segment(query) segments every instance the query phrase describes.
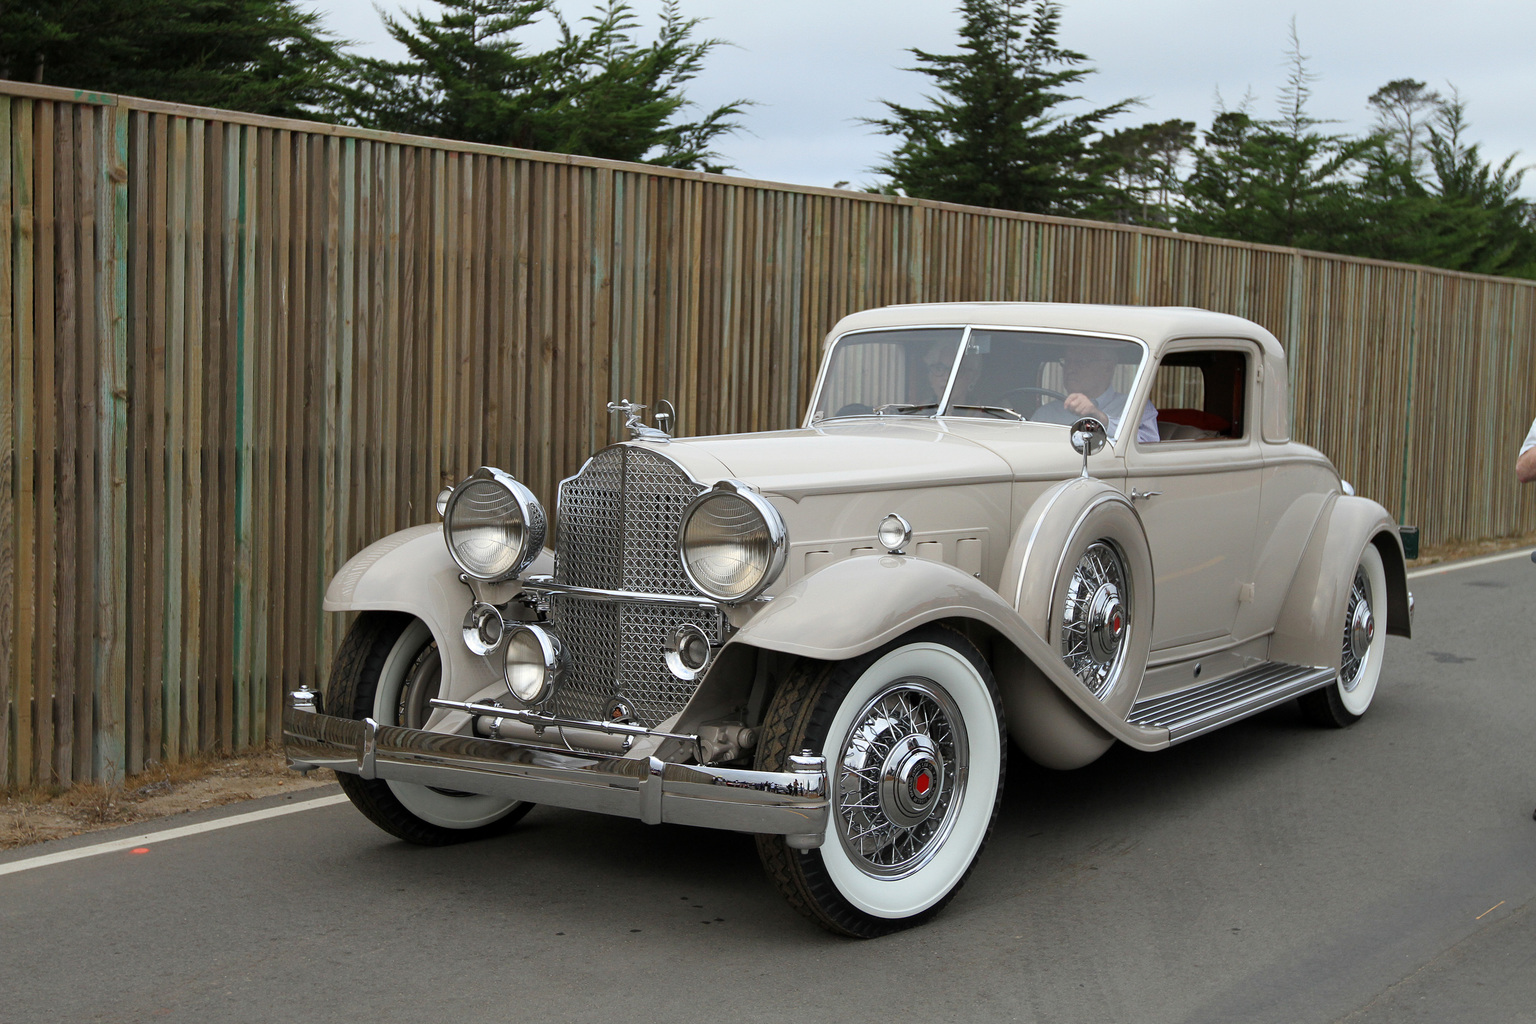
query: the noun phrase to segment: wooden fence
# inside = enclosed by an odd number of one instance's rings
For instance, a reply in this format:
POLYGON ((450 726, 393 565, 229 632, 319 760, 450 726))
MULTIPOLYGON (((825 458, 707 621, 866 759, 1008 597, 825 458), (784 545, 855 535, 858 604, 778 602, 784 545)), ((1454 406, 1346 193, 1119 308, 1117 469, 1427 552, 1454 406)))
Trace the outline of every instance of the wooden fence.
POLYGON ((557 481, 616 434, 607 401, 674 399, 686 434, 789 427, 803 415, 825 330, 844 312, 898 301, 1020 299, 1195 305, 1251 317, 1275 332, 1290 353, 1295 435, 1327 452, 1359 489, 1423 528, 1427 543, 1536 530, 1536 505, 1513 484, 1514 447, 1536 409, 1536 285, 1144 230, 405 137, 0 82, 0 787, 108 779, 196 752, 261 746, 277 734, 282 692, 323 681, 339 622, 319 609, 327 576, 368 540, 432 518, 436 490, 484 462, 505 466, 550 501, 557 481))

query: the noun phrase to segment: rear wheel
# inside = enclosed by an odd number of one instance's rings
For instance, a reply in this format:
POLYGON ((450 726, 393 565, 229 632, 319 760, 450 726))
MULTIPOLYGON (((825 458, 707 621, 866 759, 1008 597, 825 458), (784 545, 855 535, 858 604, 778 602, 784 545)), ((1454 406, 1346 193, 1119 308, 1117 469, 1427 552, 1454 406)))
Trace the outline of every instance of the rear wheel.
POLYGON ((1371 704, 1381 673, 1386 637, 1385 620, 1378 618, 1386 609, 1386 582, 1382 559, 1374 544, 1366 543, 1353 576, 1343 619, 1341 665, 1334 683, 1298 698, 1305 718, 1317 725, 1340 728, 1351 726, 1362 717, 1371 704))
POLYGON ((788 756, 807 749, 827 758, 832 806, 828 831, 822 848, 804 852, 788 848, 783 836, 758 836, 759 851, 767 872, 793 907, 829 930, 856 937, 874 937, 918 924, 936 915, 960 888, 989 836, 1001 803, 1006 751, 1001 708, 990 670, 973 645, 953 630, 929 625, 861 658, 839 663, 802 662, 780 688, 769 708, 756 762, 761 769, 783 770, 788 756))
MULTIPOLYGON (((438 695, 442 671, 440 653, 425 622, 405 614, 370 611, 361 614, 348 632, 337 655, 326 693, 326 706, 334 714, 359 720, 371 717, 380 724, 422 728, 430 712, 430 700, 438 695)), ((349 773, 337 773, 341 787, 357 808, 379 827, 403 840, 422 845, 447 845, 499 833, 524 816, 533 804, 477 794, 462 793, 391 780, 367 780, 349 773)))

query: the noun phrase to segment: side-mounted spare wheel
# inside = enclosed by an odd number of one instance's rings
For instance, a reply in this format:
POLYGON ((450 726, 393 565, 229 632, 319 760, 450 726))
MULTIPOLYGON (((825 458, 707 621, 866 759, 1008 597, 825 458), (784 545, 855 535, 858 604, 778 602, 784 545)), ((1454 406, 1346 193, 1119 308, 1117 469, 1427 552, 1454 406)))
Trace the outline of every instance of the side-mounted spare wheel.
MULTIPOLYGON (((422 728, 427 718, 432 698, 438 696, 442 672, 440 653, 425 622, 404 613, 368 611, 361 613, 348 632, 337 655, 326 691, 325 706, 333 714, 360 720, 371 717, 380 724, 422 728)), ((480 838, 504 831, 528 812, 533 804, 382 779, 366 780, 350 773, 337 773, 343 792, 364 815, 394 837, 420 845, 446 845, 480 838)))
POLYGON ((830 931, 866 939, 915 925, 935 915, 958 892, 990 834, 1001 802, 1006 751, 1001 705, 991 671, 975 647, 962 634, 935 624, 917 629, 872 652, 845 662, 800 661, 780 686, 767 712, 756 760, 758 769, 783 771, 788 757, 808 749, 826 758, 832 809, 824 845, 808 852, 790 848, 782 836, 758 836, 758 847, 767 873, 795 908, 830 931))
MULTIPOLYGON (((1016 531, 1000 593, 1012 601, 1023 620, 1048 642, 1075 680, 1078 695, 1100 701, 1111 714, 1124 718, 1135 698, 1150 652, 1154 607, 1153 564, 1144 528, 1131 502, 1113 486, 1093 478, 1074 478, 1051 487, 1035 501, 1016 531)), ((1055 769, 1079 768, 1102 755, 1115 741, 1061 692, 1074 683, 1060 686, 1021 658, 1003 655, 998 666, 1012 736, 1022 752, 1036 762, 1055 769)))
POLYGON ((1362 717, 1371 704, 1381 674, 1386 638, 1387 583, 1383 560, 1374 543, 1367 542, 1359 556, 1342 619, 1341 664, 1334 683, 1299 697, 1299 703, 1305 717, 1315 725, 1341 728, 1351 726, 1362 717))

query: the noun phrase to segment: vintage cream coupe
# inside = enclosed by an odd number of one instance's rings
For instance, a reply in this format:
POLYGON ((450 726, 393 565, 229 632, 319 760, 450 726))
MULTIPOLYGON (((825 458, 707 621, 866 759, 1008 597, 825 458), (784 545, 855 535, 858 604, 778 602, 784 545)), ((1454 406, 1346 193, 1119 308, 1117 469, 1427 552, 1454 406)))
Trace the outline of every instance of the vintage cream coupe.
POLYGON ((541 500, 505 471, 484 467, 438 498, 443 522, 395 533, 355 555, 329 585, 325 608, 356 613, 324 693, 297 692, 284 716, 286 747, 296 768, 333 768, 354 805, 387 832, 413 843, 442 844, 503 829, 538 803, 755 834, 768 875, 796 908, 830 930, 874 937, 931 918, 958 890, 982 850, 1000 807, 1008 743, 1052 769, 1085 766, 1116 742, 1156 752, 1296 697, 1313 721, 1345 727, 1365 713, 1379 684, 1386 634, 1410 635, 1404 537, 1383 506, 1354 494, 1325 456, 1290 439, 1285 353, 1272 335, 1250 321, 1195 309, 984 303, 894 306, 850 315, 833 328, 803 427, 779 432, 681 439, 644 423, 626 401, 632 438, 598 452, 558 489, 551 549, 541 500))

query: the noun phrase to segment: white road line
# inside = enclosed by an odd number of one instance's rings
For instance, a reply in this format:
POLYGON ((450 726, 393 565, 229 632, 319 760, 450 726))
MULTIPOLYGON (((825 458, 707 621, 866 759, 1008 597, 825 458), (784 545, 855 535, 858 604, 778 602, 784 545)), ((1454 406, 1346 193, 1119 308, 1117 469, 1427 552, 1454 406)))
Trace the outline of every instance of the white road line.
POLYGON ((161 831, 142 834, 132 837, 6 863, 0 863, 0 876, 88 857, 149 846, 171 840, 327 806, 346 801, 347 797, 342 793, 299 803, 280 806, 161 831))
POLYGON ((1412 579, 1420 577, 1440 574, 1457 570, 1476 567, 1492 563, 1519 558, 1529 558, 1533 549, 1524 549, 1457 562, 1437 564, 1407 572, 1407 578, 1412 579))

